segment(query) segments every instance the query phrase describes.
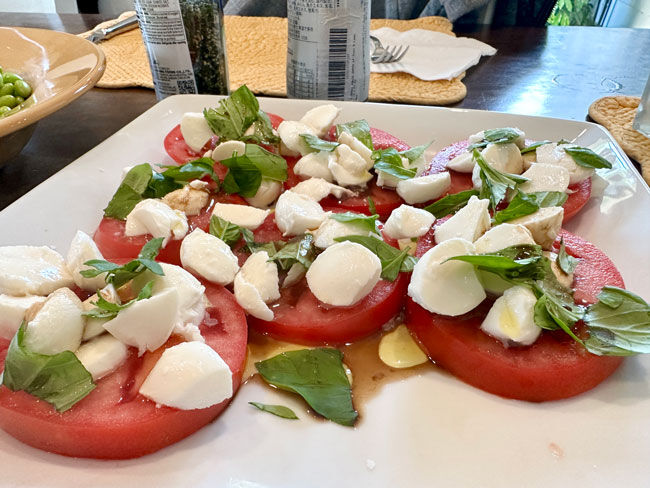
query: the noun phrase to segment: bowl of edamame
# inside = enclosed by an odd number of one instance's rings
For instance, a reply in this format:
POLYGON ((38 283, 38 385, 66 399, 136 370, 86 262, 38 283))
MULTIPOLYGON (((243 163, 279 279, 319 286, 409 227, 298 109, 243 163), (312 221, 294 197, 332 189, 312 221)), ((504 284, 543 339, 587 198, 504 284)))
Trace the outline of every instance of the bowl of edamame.
POLYGON ((0 164, 20 160, 17 156, 29 140, 36 127, 36 122, 68 104, 90 89, 96 83, 103 73, 105 64, 104 54, 98 47, 82 38, 66 33, 41 29, 4 27, 0 27, 0 164))

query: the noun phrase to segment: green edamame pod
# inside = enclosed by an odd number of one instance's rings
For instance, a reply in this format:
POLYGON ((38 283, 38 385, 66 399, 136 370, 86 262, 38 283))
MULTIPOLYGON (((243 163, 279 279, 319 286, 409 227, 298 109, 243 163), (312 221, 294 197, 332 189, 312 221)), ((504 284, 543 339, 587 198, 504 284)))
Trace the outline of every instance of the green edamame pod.
POLYGON ((14 94, 14 90, 15 88, 13 83, 4 83, 0 88, 0 96, 8 95, 12 95, 14 94))
POLYGON ((17 98, 12 95, 2 95, 4 96, 0 96, 0 106, 7 106, 11 108, 15 107, 17 104, 16 99, 17 98))
POLYGON ((14 87, 14 95, 20 96, 24 99, 28 98, 32 94, 32 90, 29 84, 23 80, 18 80, 13 83, 14 87))
POLYGON ((17 106, 23 103, 26 100, 23 97, 19 96, 15 96, 17 106))
POLYGON ((18 80, 22 80, 22 78, 18 75, 14 73, 10 72, 4 72, 2 76, 3 76, 3 82, 6 83, 13 83, 18 80))

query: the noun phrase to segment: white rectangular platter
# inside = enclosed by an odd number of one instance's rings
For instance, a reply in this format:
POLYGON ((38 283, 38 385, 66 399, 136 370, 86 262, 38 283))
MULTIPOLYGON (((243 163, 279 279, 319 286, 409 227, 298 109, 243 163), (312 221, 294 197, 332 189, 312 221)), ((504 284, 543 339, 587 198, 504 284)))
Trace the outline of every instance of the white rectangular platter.
MULTIPOLYGON (((387 386, 364 406, 364 417, 355 429, 311 419, 300 400, 293 401, 257 384, 244 385, 227 411, 216 421, 184 441, 144 458, 126 461, 98 461, 67 458, 35 450, 0 432, 1 486, 68 486, 245 487, 453 487, 462 486, 507 487, 591 486, 648 486, 650 475, 650 358, 638 357, 629 360, 603 385, 574 399, 537 404, 502 399, 473 388, 436 369, 387 386), (302 420, 289 421, 259 412, 246 404, 250 401, 288 404, 302 420)), ((341 103, 340 122, 366 118, 370 125, 388 131, 412 145, 433 141, 434 150, 486 128, 518 126, 532 139, 569 140, 598 149, 615 164, 612 170, 604 170, 594 188, 594 198, 567 227, 605 250, 619 268, 629 289, 650 300, 650 219, 650 190, 606 130, 591 123, 469 110, 363 103, 341 103)), ((217 97, 181 95, 164 100, 0 213, 0 245, 24 244, 51 245, 64 254, 77 228, 92 233, 100 220, 101 212, 120 182, 122 167, 144 162, 171 163, 163 148, 163 139, 186 111, 198 111, 217 104, 217 97)), ((262 109, 295 120, 320 102, 260 98, 262 109)))

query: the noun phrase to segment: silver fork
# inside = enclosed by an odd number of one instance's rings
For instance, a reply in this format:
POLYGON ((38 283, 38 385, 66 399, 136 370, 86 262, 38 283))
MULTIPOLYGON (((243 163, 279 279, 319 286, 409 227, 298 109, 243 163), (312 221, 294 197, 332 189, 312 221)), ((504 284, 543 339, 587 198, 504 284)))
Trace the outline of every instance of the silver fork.
POLYGON ((381 43, 379 39, 374 36, 369 36, 373 44, 373 51, 371 55, 371 62, 376 64, 387 63, 392 63, 400 61, 411 47, 402 45, 394 46, 388 46, 384 47, 381 43))

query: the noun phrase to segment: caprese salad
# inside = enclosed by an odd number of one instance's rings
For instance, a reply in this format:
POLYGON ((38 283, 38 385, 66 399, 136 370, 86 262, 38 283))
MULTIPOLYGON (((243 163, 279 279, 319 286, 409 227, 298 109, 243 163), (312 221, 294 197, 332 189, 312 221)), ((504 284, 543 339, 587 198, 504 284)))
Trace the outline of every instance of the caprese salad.
MULTIPOLYGON (((574 396, 598 385, 620 365, 622 357, 650 350, 650 309, 643 299, 623 289, 623 279, 609 259, 592 245, 560 228, 588 201, 593 170, 610 164, 591 150, 566 142, 530 141, 516 128, 487 129, 439 152, 429 164, 423 156, 427 145, 412 147, 362 120, 334 124, 340 109, 330 104, 315 107, 297 122, 262 112, 249 89, 241 87, 213 108, 186 114, 165 139, 165 148, 179 165, 156 167, 144 163, 127 168, 92 238, 79 230, 65 258, 49 247, 20 246, 0 247, 0 361, 5 363, 0 394, 0 427, 27 444, 64 455, 103 458, 128 458, 147 454, 182 439, 214 419, 226 407, 242 381, 248 328, 286 342, 319 347, 295 350, 255 363, 266 382, 301 395, 315 411, 341 425, 353 425, 357 417, 341 352, 331 346, 352 342, 405 322, 412 337, 429 358, 469 384, 504 397, 537 402, 574 396)), ((253 403, 256 408, 294 419, 287 407, 253 403)))

